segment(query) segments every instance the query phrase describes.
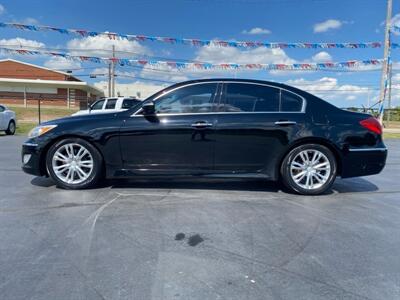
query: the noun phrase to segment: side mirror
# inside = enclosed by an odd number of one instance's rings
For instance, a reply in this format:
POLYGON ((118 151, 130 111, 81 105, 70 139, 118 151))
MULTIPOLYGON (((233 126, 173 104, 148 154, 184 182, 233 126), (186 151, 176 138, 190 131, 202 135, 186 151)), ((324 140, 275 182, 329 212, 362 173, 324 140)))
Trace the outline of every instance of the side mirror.
POLYGON ((143 114, 146 115, 155 115, 155 106, 154 102, 150 101, 142 105, 143 114))

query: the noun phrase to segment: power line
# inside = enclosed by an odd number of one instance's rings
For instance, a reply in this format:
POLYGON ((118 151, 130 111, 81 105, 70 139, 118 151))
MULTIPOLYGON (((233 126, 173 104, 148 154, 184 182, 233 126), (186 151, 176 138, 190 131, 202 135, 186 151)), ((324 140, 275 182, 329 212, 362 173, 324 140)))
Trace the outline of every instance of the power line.
POLYGON ((138 76, 131 75, 119 74, 117 72, 117 76, 120 77, 132 78, 144 80, 153 81, 157 82, 168 83, 173 84, 178 82, 175 81, 171 81, 156 79, 146 78, 138 76))

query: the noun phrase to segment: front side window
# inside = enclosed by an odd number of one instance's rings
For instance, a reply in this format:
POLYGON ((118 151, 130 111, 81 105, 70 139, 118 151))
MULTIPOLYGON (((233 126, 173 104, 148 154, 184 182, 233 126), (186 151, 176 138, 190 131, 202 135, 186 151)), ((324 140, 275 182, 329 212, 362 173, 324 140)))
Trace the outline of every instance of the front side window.
POLYGON ((105 100, 100 100, 96 102, 91 106, 91 110, 98 110, 102 109, 104 104, 105 100))
POLYGON ((118 99, 108 99, 106 104, 105 109, 115 109, 116 104, 117 100, 118 99))
POLYGON ((180 88, 165 95, 156 100, 155 105, 156 113, 169 113, 173 114, 178 113, 205 113, 214 111, 214 99, 217 88, 217 83, 206 83, 202 84, 196 84, 181 88, 180 88))
POLYGON ((4 107, 0 105, 0 112, 4 112, 5 111, 5 107, 4 107))
POLYGON ((228 83, 226 87, 224 111, 229 112, 274 112, 279 111, 280 90, 276 88, 272 87, 265 86, 253 84, 239 83, 228 83))

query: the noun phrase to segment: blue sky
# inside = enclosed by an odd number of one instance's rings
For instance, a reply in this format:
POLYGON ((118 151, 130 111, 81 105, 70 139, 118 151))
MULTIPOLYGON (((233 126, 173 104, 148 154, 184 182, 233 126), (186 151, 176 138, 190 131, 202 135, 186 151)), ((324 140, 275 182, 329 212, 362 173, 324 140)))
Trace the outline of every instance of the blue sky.
MULTIPOLYGON (((174 0, 162 1, 148 0, 126 1, 117 0, 111 1, 64 1, 48 0, 34 1, 0 0, 0 21, 31 23, 61 27, 134 34, 210 39, 214 38, 276 42, 352 42, 383 41, 383 23, 386 12, 386 1, 380 0, 224 0, 174 0)), ((199 77, 239 77, 263 79, 285 82, 303 87, 340 106, 354 106, 367 105, 368 96, 371 104, 376 100, 380 79, 380 72, 345 72, 339 73, 322 71, 316 72, 243 72, 235 74, 231 72, 222 73, 151 71, 120 67, 118 71, 122 76, 118 78, 120 85, 138 81, 148 84, 162 84, 149 79, 172 82, 199 77), (134 76, 148 79, 138 79, 134 76)), ((171 59, 199 60, 208 62, 275 63, 330 60, 335 61, 357 60, 382 57, 384 49, 329 49, 325 51, 320 50, 292 49, 272 51, 267 49, 246 50, 230 49, 201 48, 179 45, 168 45, 148 42, 139 44, 125 41, 115 44, 118 49, 138 54, 120 54, 121 57, 133 57, 153 56, 171 59)), ((83 53, 84 49, 99 48, 111 49, 111 41, 79 39, 73 36, 61 35, 56 33, 26 32, 10 29, 0 29, 0 45, 15 44, 17 38, 24 38, 18 42, 25 45, 65 49, 71 53, 79 53, 106 56, 109 52, 98 52, 83 53)), ((103 74, 105 66, 87 63, 73 63, 42 57, 17 56, 13 58, 61 69, 66 68, 82 70, 74 70, 74 75, 103 74)), ((398 1, 394 1, 393 13, 396 22, 400 17, 396 15, 400 8, 398 1)), ((87 76, 82 76, 83 80, 95 82, 104 81, 104 76, 92 80, 87 76)), ((393 103, 398 106, 400 97, 394 89, 393 103)), ((395 49, 392 58, 397 61, 400 51, 395 49)), ((400 77, 394 72, 394 82, 400 81, 400 77)), ((400 36, 395 36, 394 40, 400 43, 400 36)))

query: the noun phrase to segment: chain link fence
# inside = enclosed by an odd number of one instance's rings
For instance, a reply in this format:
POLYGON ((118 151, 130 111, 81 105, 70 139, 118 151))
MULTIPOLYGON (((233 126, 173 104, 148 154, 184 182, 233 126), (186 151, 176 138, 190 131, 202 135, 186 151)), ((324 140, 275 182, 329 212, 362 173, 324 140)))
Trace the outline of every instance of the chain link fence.
POLYGON ((33 127, 43 122, 58 118, 66 117, 80 110, 87 109, 91 104, 97 100, 96 97, 82 96, 75 95, 74 97, 63 95, 35 94, 27 94, 23 96, 13 94, 7 95, 3 93, 0 97, 0 103, 6 106, 17 114, 17 133, 25 134, 33 127))

